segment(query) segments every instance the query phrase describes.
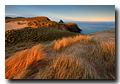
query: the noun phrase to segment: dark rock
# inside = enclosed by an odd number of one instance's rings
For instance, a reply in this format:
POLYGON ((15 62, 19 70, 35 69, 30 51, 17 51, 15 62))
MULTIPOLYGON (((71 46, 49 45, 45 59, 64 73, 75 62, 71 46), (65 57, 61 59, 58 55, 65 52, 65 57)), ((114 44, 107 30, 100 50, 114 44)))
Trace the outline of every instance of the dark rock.
POLYGON ((66 23, 65 25, 67 29, 71 32, 78 32, 82 31, 77 25, 76 23, 66 23))
POLYGON ((59 22, 60 23, 64 23, 61 19, 59 22))

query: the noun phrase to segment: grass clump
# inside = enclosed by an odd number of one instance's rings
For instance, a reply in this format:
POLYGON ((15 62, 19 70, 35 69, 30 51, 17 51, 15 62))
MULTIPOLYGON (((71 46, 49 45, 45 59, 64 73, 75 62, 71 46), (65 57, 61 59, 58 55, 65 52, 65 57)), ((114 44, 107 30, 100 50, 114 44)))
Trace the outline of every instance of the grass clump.
POLYGON ((108 42, 102 42, 101 45, 102 50, 106 53, 109 53, 114 56, 115 54, 115 42, 111 40, 108 40, 108 42))
POLYGON ((43 59, 45 55, 45 52, 44 54, 42 47, 41 49, 41 45, 36 45, 38 46, 35 46, 29 50, 29 49, 22 51, 19 53, 18 53, 11 57, 5 60, 5 78, 8 79, 12 77, 16 74, 18 73, 22 70, 29 66, 33 63, 37 63, 36 62, 43 59))
POLYGON ((81 62, 78 61, 80 60, 73 58, 72 58, 68 56, 68 57, 61 56, 57 58, 58 59, 53 60, 52 66, 51 64, 50 67, 46 67, 44 71, 40 70, 42 71, 39 71, 35 78, 36 79, 78 79, 82 78, 84 70, 84 67, 81 62))
POLYGON ((67 47, 67 46, 72 44, 76 42, 80 42, 82 44, 89 43, 87 42, 92 41, 92 37, 90 36, 86 36, 78 35, 80 36, 76 36, 72 38, 73 37, 69 38, 71 37, 67 38, 63 38, 60 40, 55 42, 54 49, 57 50, 61 49, 62 48, 67 47))

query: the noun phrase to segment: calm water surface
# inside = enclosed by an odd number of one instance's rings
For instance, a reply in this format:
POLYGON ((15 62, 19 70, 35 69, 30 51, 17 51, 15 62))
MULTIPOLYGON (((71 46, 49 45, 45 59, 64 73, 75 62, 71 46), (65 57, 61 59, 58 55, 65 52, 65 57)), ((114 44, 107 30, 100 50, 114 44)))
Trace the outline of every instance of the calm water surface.
MULTIPOLYGON (((79 33, 86 34, 94 33, 98 32, 109 29, 115 29, 115 22, 80 22, 82 21, 78 22, 72 21, 70 22, 76 23, 79 27, 79 28, 83 30, 79 33)), ((65 23, 69 23, 70 21, 69 22, 65 22, 65 23)))

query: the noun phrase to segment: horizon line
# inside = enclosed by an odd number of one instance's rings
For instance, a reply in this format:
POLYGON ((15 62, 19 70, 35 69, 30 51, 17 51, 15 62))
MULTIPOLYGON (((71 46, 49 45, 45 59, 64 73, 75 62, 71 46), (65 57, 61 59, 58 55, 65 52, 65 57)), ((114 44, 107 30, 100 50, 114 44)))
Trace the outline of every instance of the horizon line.
MULTIPOLYGON (((37 17, 46 17, 48 16, 27 16, 29 17, 25 16, 13 16, 5 15, 5 17, 9 17, 13 18, 20 17, 28 18, 37 17)), ((85 20, 82 21, 81 22, 114 22, 116 21, 83 21, 85 20)), ((77 20, 62 20, 65 21, 73 21, 80 22, 77 20)), ((60 21, 62 19, 58 20, 51 20, 54 21, 60 21)), ((49 18, 50 17, 48 17, 48 18, 49 18)))

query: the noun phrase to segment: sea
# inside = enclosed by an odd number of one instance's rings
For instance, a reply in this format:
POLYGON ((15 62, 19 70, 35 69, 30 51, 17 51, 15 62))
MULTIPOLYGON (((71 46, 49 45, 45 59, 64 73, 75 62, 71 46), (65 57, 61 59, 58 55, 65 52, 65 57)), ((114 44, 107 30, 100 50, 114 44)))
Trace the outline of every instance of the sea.
POLYGON ((92 22, 78 21, 70 21, 68 22, 69 21, 63 23, 68 23, 73 22, 71 23, 76 23, 80 29, 82 29, 82 31, 80 31, 80 33, 85 34, 95 33, 98 32, 109 29, 115 29, 115 22, 92 22))

